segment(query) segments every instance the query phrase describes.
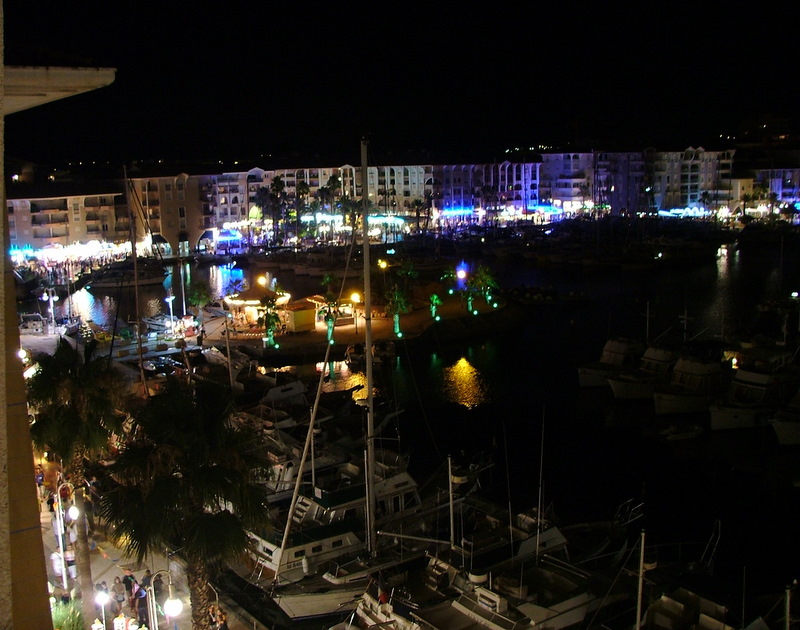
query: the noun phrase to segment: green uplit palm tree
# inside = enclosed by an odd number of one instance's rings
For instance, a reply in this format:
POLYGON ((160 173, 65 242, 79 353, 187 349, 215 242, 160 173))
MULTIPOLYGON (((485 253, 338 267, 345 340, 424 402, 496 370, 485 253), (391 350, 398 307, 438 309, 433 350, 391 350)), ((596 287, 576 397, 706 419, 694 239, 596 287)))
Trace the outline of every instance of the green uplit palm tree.
POLYGON ((419 273, 414 264, 413 259, 407 258, 402 260, 398 269, 397 270, 397 274, 403 278, 404 291, 408 292, 409 286, 409 282, 419 278, 419 273))
POLYGON ((254 432, 231 423, 232 401, 229 390, 207 382, 196 384, 193 389, 171 378, 164 390, 135 412, 136 439, 125 446, 109 469, 112 485, 102 498, 101 515, 108 520, 111 540, 140 562, 150 553, 173 549, 185 560, 187 581, 191 599, 192 628, 203 630, 209 629, 208 606, 212 601, 208 583, 225 563, 243 557, 251 546, 248 531, 269 528, 267 493, 259 477, 268 464, 254 432))
MULTIPOLYGON (((86 464, 100 458, 108 452, 113 435, 121 435, 125 416, 124 411, 129 384, 121 374, 111 366, 109 357, 93 357, 91 345, 83 354, 62 338, 53 355, 43 354, 37 357, 37 368, 26 384, 28 403, 34 411, 34 420, 31 426, 32 441, 39 450, 51 452, 63 462, 64 473, 76 489, 75 500, 82 512, 86 464)), ((77 569, 83 593, 91 593, 94 589, 86 527, 76 527, 76 554, 77 569)), ((82 605, 84 617, 91 618, 94 614, 94 603, 87 596, 82 605)))
POLYGON ((432 318, 438 321, 439 317, 437 313, 438 308, 442 303, 442 301, 438 294, 431 294, 429 298, 430 312, 432 318))
POLYGON ((201 327, 203 323, 203 307, 207 305, 213 298, 210 286, 205 280, 198 279, 194 279, 188 284, 186 297, 188 304, 197 310, 197 318, 201 327))
POLYGON ((402 333, 400 325, 400 315, 410 312, 411 307, 404 291, 395 283, 387 292, 386 297, 386 312, 393 316, 394 332, 396 336, 401 337, 402 333))
POLYGON ((470 275, 468 283, 475 291, 483 296, 488 304, 491 302, 493 292, 499 286, 490 269, 483 265, 479 265, 470 275))

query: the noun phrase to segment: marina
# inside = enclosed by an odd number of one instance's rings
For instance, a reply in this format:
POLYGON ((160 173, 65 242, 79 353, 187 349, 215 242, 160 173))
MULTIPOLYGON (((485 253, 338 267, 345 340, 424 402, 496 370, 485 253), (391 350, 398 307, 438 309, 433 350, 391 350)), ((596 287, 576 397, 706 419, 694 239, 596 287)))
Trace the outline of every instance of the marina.
MULTIPOLYGON (((654 331, 681 325, 681 318, 692 313, 692 329, 718 331, 736 323, 746 333, 757 304, 780 296, 794 280, 785 272, 778 282, 773 258, 721 255, 710 262, 687 269, 681 279, 665 271, 659 275, 586 273, 491 261, 500 286, 543 286, 561 295, 580 294, 584 297, 531 311, 509 298, 500 312, 486 313, 493 326, 470 330, 468 324, 481 318, 444 320, 404 339, 394 339, 395 357, 376 368, 375 387, 380 397, 405 410, 397 419, 401 428, 392 448, 410 454, 409 474, 423 479, 446 453, 475 454, 490 451, 495 464, 482 479, 482 491, 514 506, 530 506, 542 477, 545 503, 555 511, 561 524, 603 519, 611 507, 635 496, 643 502, 643 525, 653 548, 681 544, 686 554, 700 557, 718 520, 724 525, 715 553, 715 574, 729 584, 747 568, 749 592, 776 592, 797 563, 791 534, 797 513, 798 472, 792 450, 779 446, 769 424, 749 432, 709 432, 709 419, 700 411, 657 415, 653 400, 615 401, 611 388, 581 388, 578 367, 596 361, 608 339, 636 338, 650 312, 654 331), (759 536, 765 544, 743 553, 737 542, 743 536, 759 536), (729 290, 733 284, 751 285, 757 277, 762 291, 749 295, 729 290)), ((362 398, 363 372, 343 359, 355 325, 336 327, 340 352, 329 365, 316 358, 298 362, 288 347, 264 355, 260 335, 248 341, 245 332, 227 339, 242 356, 242 368, 252 361, 285 372, 308 384, 315 384, 325 369, 324 392, 352 392, 353 398, 362 398)), ((131 299, 124 293, 73 295, 75 305, 97 309, 97 324, 113 325, 131 299)), ((260 273, 257 267, 242 269, 228 265, 183 268, 187 278, 202 277, 221 288, 234 276, 253 284, 260 273)), ((163 286, 143 288, 143 303, 156 312, 167 312, 166 291, 174 290, 176 315, 182 315, 182 293, 174 265, 163 286)), ((318 284, 288 272, 275 272, 282 286, 294 296, 318 293, 318 284)), ((227 319, 214 314, 203 321, 211 333, 204 343, 227 353, 219 323, 227 319)), ((275 423, 282 420, 259 413, 260 421, 275 423)), ((242 601, 257 617, 258 605, 242 601)), ((381 320, 387 334, 391 334, 391 322, 381 320)), ((292 335, 294 344, 304 336, 292 335)))

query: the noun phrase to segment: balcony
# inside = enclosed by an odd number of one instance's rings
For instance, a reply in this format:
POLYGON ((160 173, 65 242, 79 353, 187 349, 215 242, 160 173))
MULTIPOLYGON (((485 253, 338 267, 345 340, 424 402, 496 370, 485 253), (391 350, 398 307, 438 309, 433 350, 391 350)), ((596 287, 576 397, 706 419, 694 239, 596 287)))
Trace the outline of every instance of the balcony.
POLYGON ((42 226, 61 225, 69 223, 67 215, 62 213, 58 215, 48 214, 41 216, 32 214, 31 221, 32 226, 42 226))

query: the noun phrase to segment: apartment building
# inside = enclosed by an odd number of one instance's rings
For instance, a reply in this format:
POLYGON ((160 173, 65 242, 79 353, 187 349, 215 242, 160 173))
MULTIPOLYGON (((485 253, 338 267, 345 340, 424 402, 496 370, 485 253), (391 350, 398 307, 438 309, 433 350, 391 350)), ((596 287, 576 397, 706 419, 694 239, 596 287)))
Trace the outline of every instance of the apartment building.
POLYGON ((9 243, 12 248, 31 247, 35 249, 68 245, 75 242, 104 241, 115 240, 119 232, 129 227, 124 195, 121 191, 109 191, 84 195, 73 194, 61 196, 12 199, 7 199, 7 210, 9 221, 9 243))
POLYGON ((708 151, 701 147, 697 148, 689 147, 683 151, 669 152, 650 150, 646 152, 646 160, 652 173, 652 198, 656 210, 686 209, 697 209, 704 208, 710 210, 730 206, 735 200, 732 196, 731 180, 733 171, 734 150, 708 151))
MULTIPOLYGON (((366 191, 375 215, 388 215, 412 223, 420 207, 430 208, 431 227, 450 221, 478 222, 536 218, 541 222, 551 210, 566 216, 588 213, 636 214, 676 208, 736 209, 748 182, 732 178, 734 150, 714 151, 691 147, 683 151, 585 152, 548 152, 532 155, 530 161, 470 164, 368 166, 366 191)), ((97 183, 97 187, 105 186, 108 193, 28 198, 15 196, 13 185, 7 190, 12 246, 37 248, 94 239, 119 242, 130 239, 132 222, 139 240, 148 237, 166 253, 186 254, 202 249, 228 234, 247 233, 266 227, 258 199, 264 189, 271 191, 280 177, 283 205, 287 212, 296 209, 310 221, 312 213, 330 214, 342 196, 361 200, 363 188, 361 167, 349 165, 268 170, 260 168, 213 174, 174 174, 130 177, 127 182, 97 183)), ((797 200, 799 170, 777 169, 760 175, 781 198, 797 200)))

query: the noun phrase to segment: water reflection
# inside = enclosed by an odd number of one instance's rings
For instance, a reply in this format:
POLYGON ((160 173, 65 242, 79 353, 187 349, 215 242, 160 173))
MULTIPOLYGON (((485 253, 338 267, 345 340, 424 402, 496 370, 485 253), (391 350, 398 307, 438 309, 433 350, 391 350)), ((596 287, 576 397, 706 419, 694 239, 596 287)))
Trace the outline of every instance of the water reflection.
POLYGON ((442 375, 443 379, 443 392, 447 400, 470 409, 474 408, 490 400, 489 386, 480 373, 467 359, 462 357, 452 366, 444 367, 442 375))

